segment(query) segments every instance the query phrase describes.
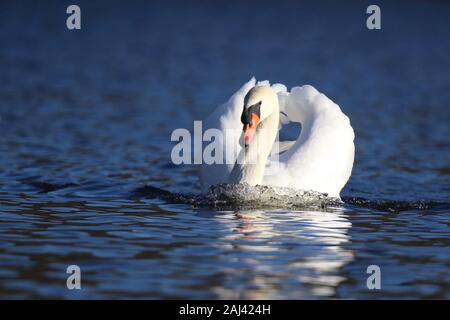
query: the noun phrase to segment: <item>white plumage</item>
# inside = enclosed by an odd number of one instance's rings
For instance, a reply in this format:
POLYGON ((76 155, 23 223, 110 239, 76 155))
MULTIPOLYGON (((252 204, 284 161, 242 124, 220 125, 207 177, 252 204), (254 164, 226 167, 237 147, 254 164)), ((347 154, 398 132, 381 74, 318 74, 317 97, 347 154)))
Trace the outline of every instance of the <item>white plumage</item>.
MULTIPOLYGON (((270 106, 264 102, 267 97, 259 97, 262 101, 261 109, 267 112, 271 107, 277 115, 272 117, 279 125, 273 130, 282 129, 282 124, 289 122, 299 122, 302 127, 300 135, 295 142, 274 142, 266 138, 260 143, 266 143, 269 149, 276 149, 279 145, 281 154, 273 150, 268 158, 264 157, 264 172, 262 176, 250 181, 258 181, 258 184, 287 187, 305 190, 312 190, 328 194, 333 197, 339 197, 340 192, 347 182, 351 174, 354 158, 354 133, 348 118, 335 103, 311 86, 294 87, 289 93, 283 84, 275 84, 271 87, 278 97, 278 105, 270 106)), ((253 77, 249 82, 245 83, 226 103, 218 107, 203 123, 203 129, 214 128, 220 130, 223 134, 218 143, 222 144, 223 160, 227 159, 226 164, 202 164, 199 171, 199 175, 202 191, 206 192, 210 186, 220 183, 242 182, 231 176, 237 158, 239 153, 243 151, 240 141, 243 125, 240 120, 244 105, 244 98, 251 89, 256 86, 270 86, 269 81, 257 82, 253 77)), ((269 122, 271 117, 264 121, 269 122)))

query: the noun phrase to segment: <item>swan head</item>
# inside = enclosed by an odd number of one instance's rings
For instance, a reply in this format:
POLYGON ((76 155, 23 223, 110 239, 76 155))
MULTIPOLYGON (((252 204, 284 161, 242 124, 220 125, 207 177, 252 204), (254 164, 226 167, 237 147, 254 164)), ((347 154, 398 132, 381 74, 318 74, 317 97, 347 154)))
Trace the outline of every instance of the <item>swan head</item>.
POLYGON ((241 117, 241 121, 243 125, 244 142, 246 147, 249 145, 259 125, 262 122, 275 112, 278 112, 278 97, 274 90, 269 86, 255 86, 247 93, 244 99, 244 108, 241 117))

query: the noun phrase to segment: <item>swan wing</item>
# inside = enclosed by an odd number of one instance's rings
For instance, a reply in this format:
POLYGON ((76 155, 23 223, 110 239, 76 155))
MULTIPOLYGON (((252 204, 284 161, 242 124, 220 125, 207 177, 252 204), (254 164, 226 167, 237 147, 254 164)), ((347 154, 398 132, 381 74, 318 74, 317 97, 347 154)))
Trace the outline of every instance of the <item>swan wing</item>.
POLYGON ((231 96, 228 101, 216 108, 203 122, 203 131, 206 136, 208 129, 216 130, 215 139, 211 143, 215 143, 216 149, 222 154, 216 163, 208 163, 204 156, 202 163, 199 168, 199 179, 202 190, 202 192, 206 192, 210 186, 227 181, 241 148, 239 141, 242 131, 242 125, 240 119, 242 113, 244 98, 248 91, 255 86, 256 81, 253 77, 231 96))
POLYGON ((301 123, 302 129, 298 139, 284 153, 274 154, 270 157, 266 167, 263 184, 282 186, 306 190, 313 190, 326 193, 330 196, 339 197, 339 193, 350 177, 354 158, 354 131, 347 116, 341 111, 340 107, 323 94, 311 86, 307 85, 300 87, 295 87, 289 92, 282 91, 278 92, 280 107, 280 112, 285 115, 281 119, 281 123, 292 122, 301 123))

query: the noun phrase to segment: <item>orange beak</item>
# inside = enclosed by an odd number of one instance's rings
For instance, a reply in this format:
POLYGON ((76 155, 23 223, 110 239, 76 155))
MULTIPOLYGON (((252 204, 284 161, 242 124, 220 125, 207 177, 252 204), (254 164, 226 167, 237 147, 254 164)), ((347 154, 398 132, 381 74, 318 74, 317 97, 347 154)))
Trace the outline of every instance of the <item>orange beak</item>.
POLYGON ((253 138, 254 135, 256 131, 256 129, 260 121, 259 117, 254 113, 251 114, 251 119, 250 124, 244 124, 243 130, 244 138, 244 142, 245 146, 248 146, 253 138))

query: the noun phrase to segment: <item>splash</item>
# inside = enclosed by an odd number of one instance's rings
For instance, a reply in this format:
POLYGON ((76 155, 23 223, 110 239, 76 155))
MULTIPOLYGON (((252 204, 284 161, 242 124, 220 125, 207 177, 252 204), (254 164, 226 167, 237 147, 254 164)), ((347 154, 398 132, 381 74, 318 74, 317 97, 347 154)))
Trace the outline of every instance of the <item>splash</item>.
POLYGON ((150 186, 146 186, 135 191, 138 195, 155 198, 159 198, 172 203, 184 203, 199 207, 212 207, 220 209, 236 209, 275 208, 290 208, 294 209, 307 208, 322 208, 343 204, 340 200, 336 198, 329 197, 325 194, 313 191, 306 191, 289 188, 258 185, 256 186, 251 186, 246 183, 234 184, 227 184, 223 183, 210 187, 207 194, 191 196, 173 193, 150 186))

